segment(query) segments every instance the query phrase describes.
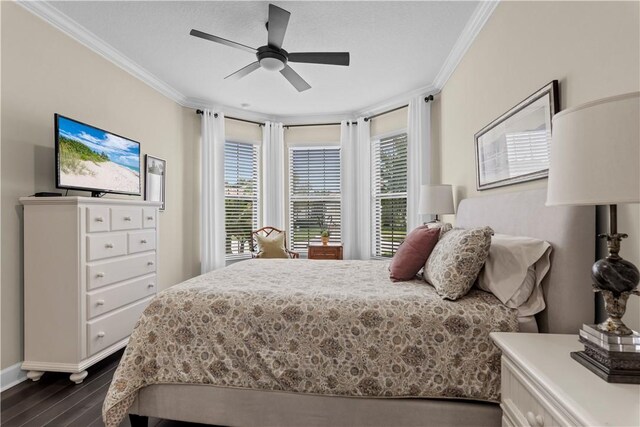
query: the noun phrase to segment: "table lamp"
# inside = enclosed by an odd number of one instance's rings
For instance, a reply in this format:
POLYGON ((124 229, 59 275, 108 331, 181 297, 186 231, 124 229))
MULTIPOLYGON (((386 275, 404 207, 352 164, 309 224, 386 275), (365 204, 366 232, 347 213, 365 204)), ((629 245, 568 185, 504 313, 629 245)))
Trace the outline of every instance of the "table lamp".
POLYGON ((629 329, 622 320, 629 295, 640 295, 636 289, 640 278, 638 270, 632 263, 621 258, 619 254, 622 239, 629 236, 617 231, 617 204, 640 203, 640 91, 603 99, 565 110, 555 115, 552 124, 552 138, 547 200, 547 206, 564 205, 609 205, 610 215, 609 233, 597 236, 607 240, 608 256, 598 261, 592 266, 593 290, 603 295, 607 320, 597 325, 584 325, 580 332, 580 339, 585 345, 585 352, 572 353, 572 357, 608 381, 640 383, 640 334, 629 329))
POLYGON ((443 214, 455 214, 452 185, 434 184, 421 185, 419 209, 418 213, 422 215, 428 214, 431 215, 435 215, 435 222, 439 221, 438 215, 443 214))

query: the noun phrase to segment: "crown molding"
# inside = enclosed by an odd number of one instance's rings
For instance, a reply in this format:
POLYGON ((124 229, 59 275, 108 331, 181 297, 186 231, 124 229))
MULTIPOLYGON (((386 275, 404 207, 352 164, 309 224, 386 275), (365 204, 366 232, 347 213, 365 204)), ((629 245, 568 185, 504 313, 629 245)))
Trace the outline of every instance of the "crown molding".
POLYGON ((362 110, 308 115, 273 115, 222 105, 215 102, 186 96, 123 54, 51 5, 49 0, 34 1, 18 0, 17 4, 37 16, 83 45, 132 75, 183 107, 198 109, 207 108, 222 111, 227 115, 254 121, 271 121, 289 124, 307 124, 333 122, 376 114, 407 104, 413 96, 436 94, 441 90, 497 6, 500 0, 483 1, 477 6, 432 84, 386 99, 362 110))
POLYGON ((434 85, 430 84, 396 96, 389 98, 363 110, 358 111, 356 114, 357 117, 365 117, 381 113, 408 104, 410 100, 416 96, 436 95, 440 91, 434 85))
POLYGON ((491 0, 489 1, 482 1, 476 8, 465 26, 440 70, 433 82, 433 86, 439 90, 441 90, 455 70, 467 51, 498 5, 501 0, 491 0))
POLYGON ((88 48, 145 83, 168 98, 183 106, 187 106, 187 98, 177 90, 160 79, 95 35, 78 23, 59 11, 46 0, 40 1, 31 1, 21 0, 15 2, 19 5, 88 48))

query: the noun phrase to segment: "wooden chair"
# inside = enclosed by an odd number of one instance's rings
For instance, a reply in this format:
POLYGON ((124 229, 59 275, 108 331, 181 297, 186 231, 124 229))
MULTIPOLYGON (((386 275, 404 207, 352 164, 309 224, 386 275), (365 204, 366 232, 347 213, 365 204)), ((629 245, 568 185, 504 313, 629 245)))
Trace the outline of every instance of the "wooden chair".
POLYGON ((257 240, 255 236, 260 235, 263 237, 267 237, 274 233, 278 234, 282 233, 285 234, 284 244, 285 246, 285 250, 291 259, 299 259, 299 253, 292 251, 288 249, 287 244, 286 232, 270 226, 267 226, 255 231, 252 231, 250 238, 250 246, 251 254, 252 258, 257 258, 258 253, 257 240))

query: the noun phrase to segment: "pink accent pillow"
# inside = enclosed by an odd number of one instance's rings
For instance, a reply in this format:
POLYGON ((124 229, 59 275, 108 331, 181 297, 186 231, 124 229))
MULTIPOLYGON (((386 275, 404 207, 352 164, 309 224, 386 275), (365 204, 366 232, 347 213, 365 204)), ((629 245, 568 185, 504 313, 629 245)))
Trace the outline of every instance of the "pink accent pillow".
POLYGON ((393 281, 405 281, 414 279, 417 274, 424 265, 438 241, 440 232, 440 228, 429 228, 424 226, 420 226, 409 233, 394 255, 389 268, 390 272, 390 279, 393 281))

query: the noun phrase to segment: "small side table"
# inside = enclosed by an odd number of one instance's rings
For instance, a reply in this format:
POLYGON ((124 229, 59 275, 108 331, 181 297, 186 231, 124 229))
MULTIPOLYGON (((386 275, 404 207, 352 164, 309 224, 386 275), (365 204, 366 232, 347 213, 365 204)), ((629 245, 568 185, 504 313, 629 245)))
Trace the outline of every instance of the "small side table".
POLYGON ((494 332, 489 335, 502 352, 501 405, 503 412, 502 425, 507 427, 522 426, 542 427, 548 426, 640 426, 640 384, 613 384, 607 382, 571 358, 570 353, 583 348, 576 335, 513 333, 504 333, 494 332))
POLYGON ((326 245, 320 244, 308 244, 308 259, 333 260, 343 260, 343 245, 335 243, 330 243, 326 245))

